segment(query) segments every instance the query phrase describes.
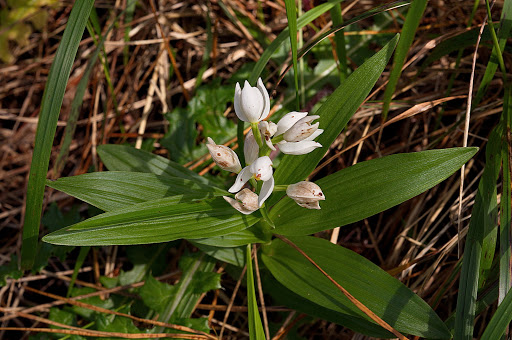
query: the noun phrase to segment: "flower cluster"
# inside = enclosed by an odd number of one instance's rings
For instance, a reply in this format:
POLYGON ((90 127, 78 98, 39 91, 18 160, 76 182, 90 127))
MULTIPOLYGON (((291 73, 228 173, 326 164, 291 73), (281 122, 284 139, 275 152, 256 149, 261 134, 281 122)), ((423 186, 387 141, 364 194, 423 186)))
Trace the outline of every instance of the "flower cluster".
MULTIPOLYGON (((237 117, 241 120, 251 124, 251 129, 245 137, 244 152, 246 167, 242 168, 237 155, 234 151, 223 145, 218 145, 209 137, 207 146, 214 161, 220 168, 238 174, 235 183, 227 190, 232 193, 236 193, 235 198, 224 196, 225 200, 243 214, 249 214, 259 209, 274 190, 273 163, 269 156, 271 151, 276 150, 276 145, 282 153, 293 155, 304 155, 323 145, 313 140, 324 132, 317 123, 312 123, 321 117, 317 115, 308 116, 308 112, 291 112, 282 117, 277 124, 263 120, 268 116, 270 109, 270 99, 267 91, 260 77, 255 88, 246 81, 242 90, 238 82, 235 89, 234 106, 237 117), (257 181, 263 181, 258 195, 248 188, 242 189, 249 180, 257 188, 257 181)), ((319 186, 311 182, 304 181, 287 186, 286 191, 287 195, 299 205, 309 209, 320 209, 319 200, 326 200, 319 186)))

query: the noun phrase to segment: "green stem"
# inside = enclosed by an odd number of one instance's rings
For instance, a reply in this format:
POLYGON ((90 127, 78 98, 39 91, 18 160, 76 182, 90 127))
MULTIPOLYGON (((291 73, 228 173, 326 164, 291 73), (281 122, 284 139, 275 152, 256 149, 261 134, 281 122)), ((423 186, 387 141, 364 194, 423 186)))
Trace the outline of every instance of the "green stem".
POLYGON ((277 191, 286 191, 288 186, 289 185, 275 185, 273 190, 274 192, 277 191))
POLYGON ((279 135, 274 137, 271 141, 274 145, 284 140, 284 133, 283 133, 279 135))

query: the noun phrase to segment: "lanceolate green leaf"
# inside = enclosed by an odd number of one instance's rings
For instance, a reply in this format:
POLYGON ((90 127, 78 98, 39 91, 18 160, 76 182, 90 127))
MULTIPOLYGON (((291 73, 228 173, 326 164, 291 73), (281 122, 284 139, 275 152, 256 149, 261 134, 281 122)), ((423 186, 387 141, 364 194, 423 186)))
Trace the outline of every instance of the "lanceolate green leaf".
MULTIPOLYGON (((294 74, 294 79, 296 94, 296 102, 297 106, 296 109, 299 110, 299 86, 297 66, 297 17, 296 4, 295 0, 285 0, 286 14, 287 14, 289 35, 292 54, 292 58, 294 74)), ((301 2, 298 3, 301 5, 301 2)))
POLYGON ((51 68, 43 96, 36 134, 35 142, 28 184, 25 219, 23 230, 23 241, 21 257, 21 266, 26 269, 31 268, 35 260, 45 183, 45 179, 48 169, 50 155, 57 124, 66 86, 82 35, 91 10, 95 0, 84 0, 74 3, 68 22, 51 68))
POLYGON ((335 91, 315 114, 320 116, 319 120, 320 128, 326 130, 316 140, 324 146, 308 154, 300 156, 288 155, 283 158, 274 176, 276 184, 290 184, 305 179, 317 165, 331 144, 340 133, 345 126, 372 89, 375 83, 380 76, 393 52, 399 36, 397 35, 377 53, 369 59, 349 76, 335 91))
POLYGON ((133 205, 117 210, 98 215, 89 219, 45 236, 43 241, 55 244, 84 246, 89 245, 119 245, 142 244, 165 242, 183 238, 202 238, 225 235, 248 228, 259 220, 258 214, 246 215, 240 214, 221 198, 210 199, 195 203, 185 196, 173 196, 167 198, 150 201, 133 205))
POLYGON ((390 102, 401 74, 403 65, 404 65, 407 54, 411 45, 427 4, 427 0, 413 0, 408 10, 402 31, 401 38, 398 44, 394 58, 389 80, 384 94, 383 105, 382 119, 386 120, 390 102))
POLYGON ((98 147, 98 152, 103 162, 110 171, 122 171, 143 172, 170 177, 177 177, 190 180, 209 185, 211 185, 208 180, 179 164, 157 155, 125 145, 102 145, 98 147))
POLYGON ((322 189, 327 200, 320 202, 321 210, 310 210, 300 207, 287 196, 271 210, 270 215, 276 226, 275 233, 286 235, 306 235, 355 222, 385 210, 403 202, 421 193, 439 183, 455 172, 476 153, 477 148, 453 148, 451 149, 431 150, 414 153, 398 154, 363 162, 339 171, 316 182, 322 189))
POLYGON ((192 241, 206 245, 221 247, 236 247, 245 245, 251 243, 266 243, 271 241, 272 235, 269 231, 262 229, 260 222, 244 230, 238 231, 225 235, 213 237, 194 239, 192 241))
POLYGON ((229 193, 220 189, 177 177, 172 177, 150 173, 119 171, 107 171, 84 174, 77 176, 61 178, 56 181, 47 181, 48 186, 66 193, 72 196, 80 199, 105 211, 110 211, 134 204, 166 197, 183 194, 198 199, 211 198, 215 196, 229 195, 229 193))
MULTIPOLYGON (((363 257, 347 249, 333 244, 326 240, 312 237, 295 237, 290 239, 305 252, 323 269, 335 280, 352 294, 358 300, 398 331, 428 338, 449 338, 452 336, 442 321, 426 302, 416 295, 404 285, 380 268, 363 257)), ((275 278, 283 285, 295 293, 317 304, 342 314, 360 318, 373 325, 371 320, 348 300, 327 278, 297 251, 279 239, 275 239, 270 246, 264 246, 262 257, 265 264, 275 278)))
POLYGON ((486 149, 486 165, 480 181, 477 193, 464 249, 463 262, 459 283, 459 292, 457 298, 457 303, 455 323, 455 333, 454 335, 456 339, 473 339, 474 320, 482 254, 484 247, 483 247, 486 234, 493 226, 497 224, 496 184, 500 168, 501 156, 500 148, 501 138, 501 127, 497 126, 491 134, 486 149))

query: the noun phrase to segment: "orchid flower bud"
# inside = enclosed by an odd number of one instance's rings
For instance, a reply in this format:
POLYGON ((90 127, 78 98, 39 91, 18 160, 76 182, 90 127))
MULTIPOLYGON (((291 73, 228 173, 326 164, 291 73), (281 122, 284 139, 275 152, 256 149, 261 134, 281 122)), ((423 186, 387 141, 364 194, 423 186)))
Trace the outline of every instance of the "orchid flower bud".
POLYGON ((235 89, 234 104, 235 112, 240 120, 252 123, 258 122, 266 118, 270 110, 270 100, 269 95, 260 77, 256 87, 251 87, 248 81, 245 81, 243 89, 241 89, 239 83, 237 83, 235 89))
POLYGON ((215 162, 221 169, 236 173, 239 173, 242 168, 238 157, 234 151, 228 147, 222 145, 218 145, 208 136, 208 142, 206 145, 209 151, 212 158, 215 162))
POLYGON ((301 119, 307 116, 308 112, 298 112, 294 111, 287 114, 281 118, 277 124, 277 129, 275 133, 276 136, 284 133, 289 129, 297 122, 301 119))
POLYGON ((262 136, 262 137, 267 145, 271 150, 276 150, 271 141, 272 136, 276 133, 277 129, 277 125, 275 123, 266 121, 261 121, 259 124, 258 128, 262 136))
POLYGON ((235 199, 227 196, 222 197, 234 208, 243 214, 247 215, 259 209, 258 200, 258 195, 253 192, 250 189, 246 188, 239 192, 235 195, 235 199))
POLYGON ((298 142, 303 140, 311 136, 314 132, 318 130, 319 123, 318 122, 312 125, 311 122, 316 119, 321 118, 317 114, 312 116, 307 116, 299 120, 290 128, 284 133, 283 137, 285 141, 290 142, 298 142))
POLYGON ((246 164, 249 165, 255 162, 258 157, 259 153, 259 147, 254 137, 252 130, 251 131, 250 129, 245 138, 244 145, 244 155, 246 164))
POLYGON ((287 195, 295 201, 299 206, 310 209, 321 209, 319 205, 319 200, 325 200, 325 197, 320 187, 316 183, 306 181, 302 181, 297 183, 289 185, 286 191, 287 195))

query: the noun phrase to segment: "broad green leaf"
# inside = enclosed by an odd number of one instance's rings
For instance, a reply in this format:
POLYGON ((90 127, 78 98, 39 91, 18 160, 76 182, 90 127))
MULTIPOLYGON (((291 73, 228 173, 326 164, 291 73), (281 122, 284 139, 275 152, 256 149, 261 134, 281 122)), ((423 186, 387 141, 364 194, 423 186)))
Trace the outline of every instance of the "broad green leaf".
POLYGON ((98 215, 89 219, 45 236, 43 240, 48 243, 68 245, 119 245, 142 244, 166 242, 182 238, 204 238, 224 235, 245 229, 256 223, 259 219, 258 214, 246 215, 240 214, 221 198, 210 199, 199 202, 192 202, 185 196, 174 196, 145 202, 98 215))
POLYGON ((108 171, 104 172, 99 172, 89 173, 77 176, 60 178, 56 181, 47 181, 48 186, 66 193, 72 196, 80 199, 105 211, 110 211, 134 204, 176 195, 185 195, 198 199, 211 198, 215 196, 229 195, 229 193, 223 190, 193 181, 177 177, 173 177, 162 175, 156 175, 152 173, 133 172, 123 171, 108 171))
MULTIPOLYGON (((333 244, 326 240, 312 237, 292 237, 291 240, 306 253, 324 270, 335 280, 352 294, 358 300, 398 331, 428 338, 449 338, 452 336, 442 321, 429 305, 399 281, 374 264, 363 257, 347 249, 333 244)), ((337 287, 296 250, 279 239, 275 239, 270 246, 264 246, 262 257, 263 261, 274 277, 283 285, 295 293, 323 307, 354 317, 362 318, 369 323, 374 322, 362 312, 339 291, 337 287)))
POLYGON ((213 237, 197 239, 193 239, 192 241, 205 245, 208 245, 220 247, 236 247, 244 245, 251 243, 266 243, 271 241, 272 234, 265 229, 263 229, 259 223, 258 223, 246 229, 225 235, 213 237))
MULTIPOLYGON (((311 172, 322 158, 331 144, 337 137, 369 93, 380 76, 393 52, 399 36, 397 34, 391 41, 350 75, 335 91, 314 115, 320 115, 319 121, 320 127, 325 130, 316 140, 324 146, 308 154, 299 156, 291 155, 286 155, 281 161, 279 167, 276 171, 274 177, 277 184, 291 184, 305 179, 311 172)), ((274 197, 269 204, 269 206, 276 202, 274 197)), ((280 196, 275 193, 273 196, 280 196)))
POLYGON ((249 243, 246 247, 247 278, 247 290, 248 310, 249 328, 250 340, 265 340, 265 334, 259 313, 254 282, 254 276, 252 263, 251 248, 253 247, 249 243))
POLYGON ((27 269, 32 268, 36 256, 39 228, 41 216, 46 174, 48 170, 49 161, 58 119, 67 83, 80 41, 88 18, 95 0, 85 0, 76 2, 73 7, 61 41, 57 50, 56 55, 51 67, 43 95, 37 128, 28 184, 27 190, 26 209, 23 231, 23 242, 21 254, 21 267, 27 269))
POLYGON ((143 172, 170 177, 176 177, 194 181, 207 185, 211 185, 208 180, 179 164, 157 155, 125 145, 102 145, 97 148, 102 161, 110 171, 120 171, 143 172))
POLYGON ((427 0, 413 0, 410 5, 404 24, 402 28, 400 41, 398 43, 387 85, 385 91, 383 100, 382 119, 386 120, 391 100, 402 71, 403 66, 408 52, 411 45, 427 4, 427 0))
POLYGON ((507 328, 512 320, 512 291, 509 291, 506 295, 502 302, 498 307, 486 328, 480 340, 491 340, 500 339, 505 332, 507 328))
POLYGON ((320 203, 321 210, 308 210, 297 205, 294 201, 287 197, 280 202, 271 210, 270 214, 276 226, 275 233, 285 235, 306 235, 355 222, 383 211, 407 200, 438 184, 456 171, 476 153, 477 148, 454 148, 450 149, 432 150, 413 153, 397 154, 359 163, 355 165, 339 171, 316 182, 321 187, 326 199, 320 203))
POLYGON ((479 185, 477 193, 464 249, 463 262, 459 283, 459 292, 457 298, 457 303, 455 323, 455 333, 454 335, 456 339, 473 339, 474 320, 479 279, 481 272, 482 256, 485 249, 485 240, 488 235, 489 231, 496 227, 497 221, 496 184, 500 168, 501 160, 501 127, 497 126, 491 133, 486 149, 486 164, 479 185))
POLYGON ((264 279, 264 291, 272 297, 276 304, 283 305, 309 315, 341 325, 359 333, 378 338, 391 338, 395 336, 378 325, 373 323, 369 323, 366 319, 330 309, 315 303, 293 292, 285 287, 272 277, 264 279))
POLYGON ((220 261, 225 262, 231 264, 235 266, 242 267, 245 265, 245 260, 243 247, 220 247, 208 245, 203 244, 189 240, 193 245, 206 254, 220 261))

